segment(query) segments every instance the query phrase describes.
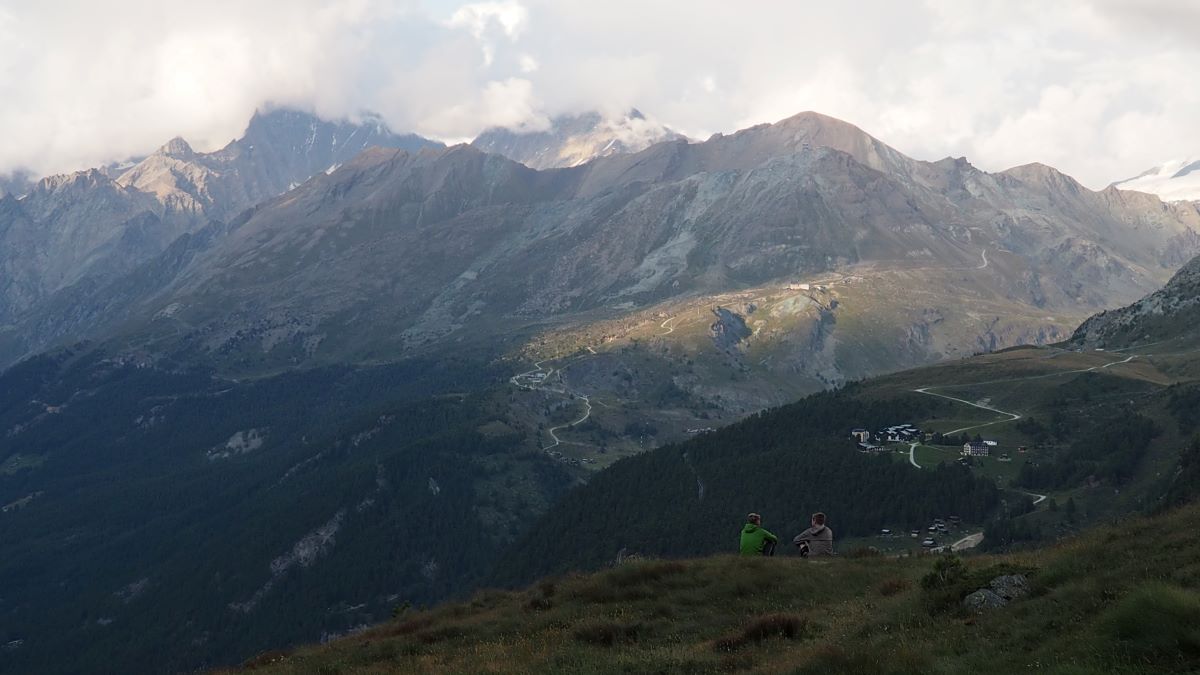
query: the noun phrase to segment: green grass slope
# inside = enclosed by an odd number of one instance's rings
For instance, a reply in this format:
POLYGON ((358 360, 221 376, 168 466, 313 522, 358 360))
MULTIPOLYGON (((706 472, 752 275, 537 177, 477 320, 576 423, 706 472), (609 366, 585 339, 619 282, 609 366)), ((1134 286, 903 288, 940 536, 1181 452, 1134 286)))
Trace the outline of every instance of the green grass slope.
POLYGON ((970 557, 956 574, 938 556, 894 558, 849 556, 815 563, 792 557, 744 559, 728 555, 684 561, 638 561, 594 574, 551 577, 521 591, 484 591, 468 602, 410 613, 356 636, 319 647, 260 655, 242 668, 265 673, 713 673, 723 672, 804 673, 1139 673, 1195 672, 1200 666, 1200 549, 1194 538, 1200 526, 1200 505, 1102 527, 1048 549, 1011 555, 970 557), (1031 595, 980 615, 965 611, 957 600, 999 574, 1024 571, 1031 581, 1031 595), (936 565, 952 572, 939 582, 930 575, 936 565))

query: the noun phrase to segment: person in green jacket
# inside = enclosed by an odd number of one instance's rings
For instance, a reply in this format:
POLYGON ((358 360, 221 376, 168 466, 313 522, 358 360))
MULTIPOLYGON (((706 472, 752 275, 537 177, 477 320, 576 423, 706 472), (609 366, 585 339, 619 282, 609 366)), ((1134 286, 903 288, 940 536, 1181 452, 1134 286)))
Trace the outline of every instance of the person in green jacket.
POLYGON ((740 540, 740 554, 744 556, 772 556, 779 538, 761 527, 761 516, 756 513, 750 513, 747 518, 747 522, 741 531, 740 540))

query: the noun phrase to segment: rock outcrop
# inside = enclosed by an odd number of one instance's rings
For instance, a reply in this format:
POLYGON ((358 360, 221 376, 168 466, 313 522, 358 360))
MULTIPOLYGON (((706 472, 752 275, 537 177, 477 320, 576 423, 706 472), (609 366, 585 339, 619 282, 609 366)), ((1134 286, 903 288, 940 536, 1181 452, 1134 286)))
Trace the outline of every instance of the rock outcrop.
POLYGON ((998 576, 990 582, 988 587, 976 590, 965 597, 962 603, 968 610, 977 613, 981 613, 1006 606, 1011 602, 1027 596, 1030 590, 1027 577, 1022 574, 998 576))

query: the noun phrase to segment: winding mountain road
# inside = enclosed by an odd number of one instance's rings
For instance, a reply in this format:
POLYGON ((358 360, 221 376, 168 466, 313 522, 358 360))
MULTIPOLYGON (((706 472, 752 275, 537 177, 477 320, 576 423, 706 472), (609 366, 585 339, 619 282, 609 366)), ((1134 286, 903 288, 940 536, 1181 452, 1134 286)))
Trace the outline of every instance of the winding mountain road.
POLYGON ((559 430, 576 426, 582 423, 588 419, 592 411, 592 407, 588 396, 580 394, 575 395, 585 403, 585 413, 578 419, 569 423, 550 428, 549 433, 553 440, 552 444, 542 448, 544 451, 552 449, 563 442, 559 439, 556 433, 559 430))
MULTIPOLYGON (((1007 419, 1000 419, 989 422, 953 430, 944 434, 948 436, 1005 422, 1015 421, 1022 418, 1021 414, 1001 410, 994 407, 930 391, 936 386, 931 386, 913 390, 914 392, 939 397, 958 402, 977 408, 1007 416, 1007 419)), ((956 385, 943 385, 947 386, 973 386, 1040 379, 1069 374, 1089 372, 1106 369, 1116 365, 1128 363, 1135 359, 1138 355, 1131 355, 1126 358, 1087 368, 1026 377, 956 385)), ((922 467, 915 461, 915 448, 918 444, 914 443, 910 445, 909 459, 911 464, 918 468, 922 467)), ((1035 504, 1044 500, 1047 496, 1027 493, 1034 497, 1038 498, 1035 504)))
MULTIPOLYGON (((939 397, 966 404, 973 407, 1008 416, 1007 419, 1000 419, 980 424, 964 427, 947 432, 943 435, 950 436, 970 430, 978 429, 1000 423, 1019 420, 1023 416, 1019 414, 1001 410, 993 407, 959 398, 929 391, 933 386, 913 390, 918 393, 939 397)), ((915 448, 919 443, 911 443, 910 448, 909 459, 911 464, 918 468, 923 468, 915 461, 915 448)))
POLYGON ((668 335, 674 332, 675 328, 674 326, 667 327, 667 324, 673 321, 679 317, 677 316, 672 316, 660 324, 660 328, 665 329, 665 332, 660 333, 659 335, 662 336, 668 335))

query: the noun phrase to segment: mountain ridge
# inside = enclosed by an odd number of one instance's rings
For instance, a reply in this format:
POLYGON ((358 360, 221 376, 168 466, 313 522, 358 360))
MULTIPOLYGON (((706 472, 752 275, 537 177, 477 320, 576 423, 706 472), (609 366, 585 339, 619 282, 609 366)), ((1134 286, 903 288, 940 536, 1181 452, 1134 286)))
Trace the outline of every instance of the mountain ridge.
MULTIPOLYGON (((209 335, 180 346, 197 357, 224 347, 219 335, 241 335, 242 351, 256 343, 267 351, 298 340, 311 346, 288 354, 289 362, 387 355, 497 329, 518 340, 537 324, 579 321, 580 313, 599 312, 609 319, 655 305, 803 281, 825 273, 868 274, 855 288, 872 296, 865 302, 893 304, 879 294, 899 277, 932 292, 964 283, 946 278, 976 268, 964 281, 972 293, 1018 316, 1065 314, 1063 318, 1029 324, 1019 334, 1062 336, 1093 311, 1137 299, 1160 284, 1188 252, 1200 251, 1200 209, 1116 190, 1093 192, 1050 167, 1031 165, 991 175, 958 158, 925 163, 906 157, 855 126, 809 112, 698 143, 668 140, 636 153, 601 157, 580 166, 538 171, 465 145, 405 154, 370 151, 280 198, 264 203, 202 251, 164 287, 152 289, 118 313, 132 318, 123 331, 157 342, 159 334, 209 335), (402 339, 383 338, 384 333, 343 335, 334 316, 356 314, 402 339), (365 261, 388 274, 368 285, 351 272, 365 261), (298 283, 321 300, 305 308, 290 300, 298 283)), ((901 316, 899 329, 912 335, 918 359, 937 359, 949 349, 966 350, 980 338, 941 320, 931 324, 901 316)), ((953 310, 949 297, 905 308, 911 317, 946 315, 953 310)), ((862 371, 838 365, 836 353, 823 369, 857 378, 888 368, 886 354, 862 371)), ((844 295, 831 316, 849 311, 852 287, 841 285, 831 292, 844 295)), ((988 338, 983 348, 1010 346, 988 338)), ((17 344, 40 342, 10 334, 17 344)))
POLYGON ((1195 329, 1200 318, 1200 255, 1181 268, 1163 288, 1128 306, 1106 311, 1089 318, 1073 334, 1071 342, 1085 348, 1128 348, 1151 342, 1157 343, 1182 340, 1193 341, 1200 340, 1200 333, 1195 329))
MULTIPOLYGON (((0 327, 32 325, 21 340, 20 355, 32 354, 50 345, 39 326, 53 320, 41 306, 63 304, 50 298, 58 293, 79 297, 78 283, 95 289, 116 282, 167 249, 178 237, 193 234, 215 221, 231 220, 245 209, 282 192, 341 161, 349 159, 371 143, 416 148, 440 145, 412 135, 396 136, 376 121, 357 138, 359 126, 346 122, 327 122, 297 111, 278 109, 254 115, 244 137, 213 153, 196 153, 182 137, 170 140, 151 155, 123 168, 116 165, 41 178, 19 198, 7 194, 0 228, 0 327)), ((62 325, 50 331, 57 337, 84 337, 87 332, 70 332, 62 325)), ((77 314, 69 318, 72 325, 87 328, 87 323, 77 314)))

